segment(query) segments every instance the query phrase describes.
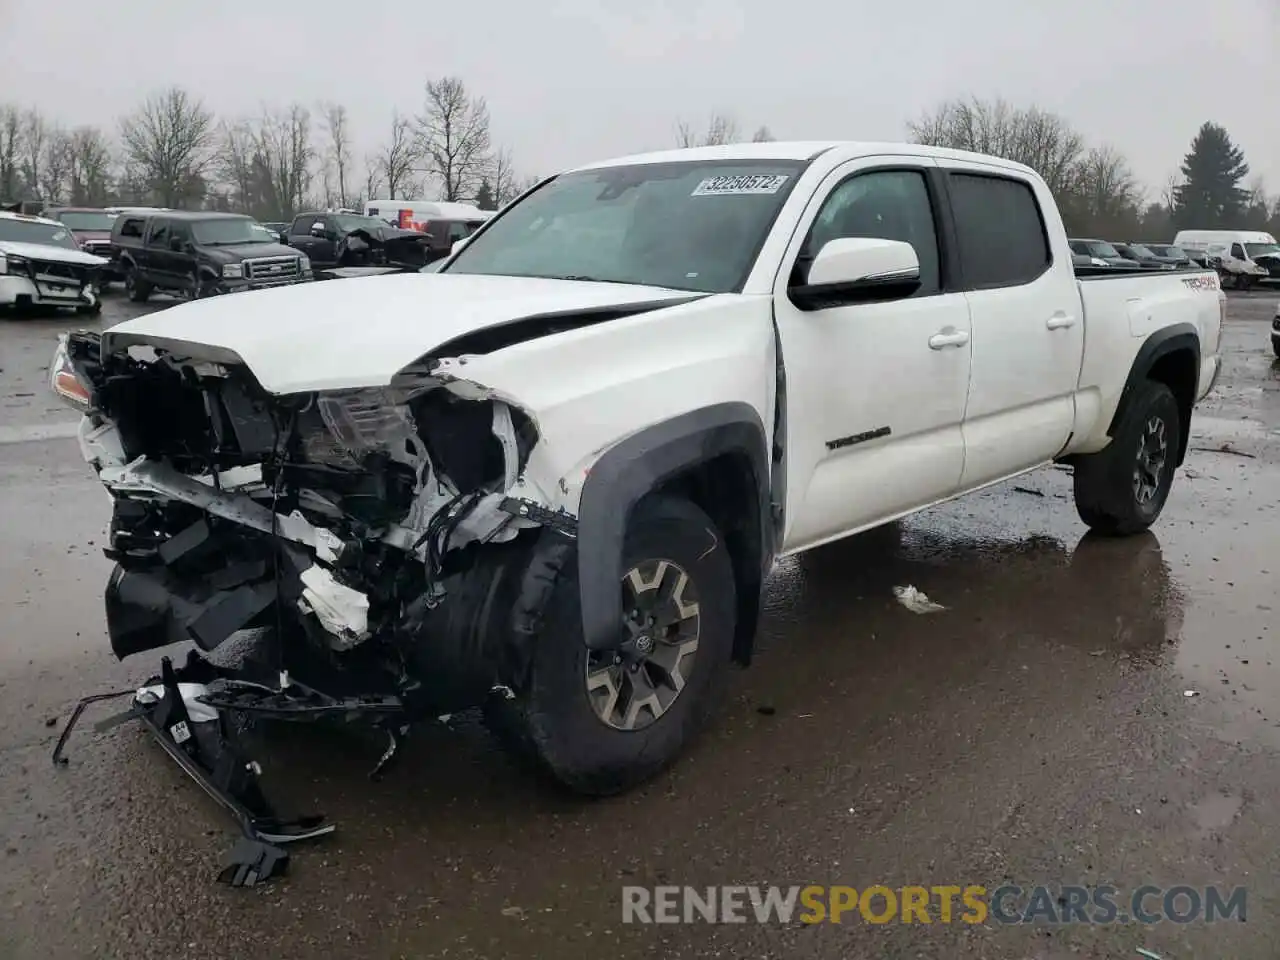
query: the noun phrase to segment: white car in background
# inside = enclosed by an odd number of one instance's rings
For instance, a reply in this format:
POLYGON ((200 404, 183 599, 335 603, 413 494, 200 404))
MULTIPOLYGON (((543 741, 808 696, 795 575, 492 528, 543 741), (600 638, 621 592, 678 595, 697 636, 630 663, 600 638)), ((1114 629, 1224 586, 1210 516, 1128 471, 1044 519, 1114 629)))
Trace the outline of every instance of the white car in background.
POLYGON ((0 308, 51 306, 74 308, 77 312, 95 314, 101 311, 98 287, 100 271, 108 263, 108 259, 84 252, 77 243, 70 229, 59 221, 0 211, 0 308))

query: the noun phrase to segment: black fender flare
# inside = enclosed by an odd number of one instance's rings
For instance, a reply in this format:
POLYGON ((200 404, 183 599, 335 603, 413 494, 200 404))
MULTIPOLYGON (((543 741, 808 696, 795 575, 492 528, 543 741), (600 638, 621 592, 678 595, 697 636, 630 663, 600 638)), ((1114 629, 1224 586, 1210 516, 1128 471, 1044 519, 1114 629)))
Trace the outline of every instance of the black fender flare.
MULTIPOLYGON (((1199 331, 1193 324, 1181 323, 1162 328, 1150 334, 1139 348, 1123 388, 1114 414, 1108 428, 1108 436, 1114 436, 1139 384, 1149 377, 1151 371, 1160 358, 1176 351, 1189 350, 1194 357, 1195 383, 1192 388, 1191 407, 1195 402, 1195 394, 1199 381, 1201 358, 1201 345, 1199 331)), ((1179 466, 1185 454, 1190 428, 1190 417, 1186 416, 1181 426, 1180 447, 1178 461, 1179 466)))
MULTIPOLYGON (((606 649, 619 644, 622 619, 621 590, 623 542, 632 509, 640 499, 680 473, 728 453, 746 455, 752 466, 757 494, 762 565, 766 570, 773 558, 770 502, 768 444, 764 427, 756 410, 744 402, 728 402, 700 408, 645 428, 605 451, 589 469, 581 494, 577 522, 577 557, 583 637, 588 649, 606 649)), ((755 622, 738 625, 738 632, 755 630, 755 622)))

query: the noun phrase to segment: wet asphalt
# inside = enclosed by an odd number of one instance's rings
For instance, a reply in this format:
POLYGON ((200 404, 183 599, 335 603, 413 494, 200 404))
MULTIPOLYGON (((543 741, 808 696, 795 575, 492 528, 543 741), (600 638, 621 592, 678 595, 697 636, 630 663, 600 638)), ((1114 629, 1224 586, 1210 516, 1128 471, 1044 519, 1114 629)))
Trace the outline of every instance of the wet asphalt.
MULTIPOLYGON (((235 958, 758 957, 1013 958, 1124 957, 1274 959, 1280 932, 1280 636, 1274 611, 1280 606, 1280 376, 1266 336, 1276 295, 1233 298, 1220 387, 1196 412, 1191 450, 1162 519, 1147 536, 1095 542, 1075 516, 1066 471, 1044 470, 884 529, 781 563, 769 584, 756 665, 736 674, 718 721, 674 769, 643 789, 607 802, 580 802, 528 777, 469 716, 414 733, 401 766, 379 784, 366 778, 383 745, 354 733, 281 726, 263 734, 261 756, 272 786, 297 809, 323 811, 340 824, 336 836, 296 851, 289 878, 254 890, 230 890, 211 881, 235 834, 218 810, 132 725, 95 735, 91 724, 115 707, 94 709, 69 746, 70 766, 55 771, 48 758, 57 734, 79 696, 137 685, 156 667, 148 658, 117 664, 107 649, 101 605, 108 500, 67 435, 74 416, 49 395, 43 377, 56 332, 83 325, 73 316, 0 320, 0 802, 0 959, 158 956, 235 958), (623 884, 986 885, 1247 886, 1248 922, 1103 926, 887 925, 628 925, 620 922, 623 884), (903 608, 891 589, 912 584, 947 609, 922 616, 903 608)), ((114 295, 99 324, 109 325, 138 309, 114 295)))

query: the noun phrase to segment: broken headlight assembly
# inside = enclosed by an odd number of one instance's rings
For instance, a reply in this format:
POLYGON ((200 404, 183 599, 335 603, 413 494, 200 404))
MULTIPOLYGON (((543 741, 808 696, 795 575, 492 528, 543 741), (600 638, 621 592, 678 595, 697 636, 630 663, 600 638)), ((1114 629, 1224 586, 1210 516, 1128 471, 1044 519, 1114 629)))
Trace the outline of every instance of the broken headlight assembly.
POLYGON ((50 367, 50 385, 55 394, 66 403, 82 413, 87 411, 91 402, 90 388, 80 378, 71 361, 68 346, 68 334, 61 334, 50 367))
POLYGON ((424 452, 405 405, 410 397, 403 392, 384 389, 366 389, 318 394, 316 400, 317 408, 332 439, 344 453, 357 462, 370 453, 385 452, 404 462, 417 463, 422 459, 424 452))
POLYGON ((16 272, 21 273, 25 272, 29 262, 23 258, 9 254, 0 253, 0 275, 16 272))

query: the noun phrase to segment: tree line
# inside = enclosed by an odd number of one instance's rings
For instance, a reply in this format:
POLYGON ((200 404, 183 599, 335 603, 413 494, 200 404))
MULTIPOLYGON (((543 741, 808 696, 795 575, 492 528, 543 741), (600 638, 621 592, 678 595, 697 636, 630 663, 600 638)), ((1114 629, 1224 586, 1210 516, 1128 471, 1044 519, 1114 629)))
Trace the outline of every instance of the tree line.
MULTIPOLYGON (((129 204, 242 211, 266 221, 288 219, 301 209, 360 206, 365 199, 435 197, 493 208, 517 196, 534 181, 517 173, 510 149, 494 141, 487 102, 454 76, 426 81, 420 113, 393 113, 377 149, 356 158, 353 126, 345 106, 332 102, 269 107, 250 117, 217 118, 199 97, 178 86, 155 92, 109 129, 92 125, 66 128, 32 108, 0 102, 0 201, 34 200, 90 206, 129 204)), ((1093 145, 1063 117, 1038 108, 976 98, 946 101, 906 126, 909 138, 917 143, 971 150, 1025 163, 1043 176, 1057 199, 1070 234, 1121 239, 1166 239, 1180 228, 1239 228, 1280 233, 1280 198, 1268 195, 1260 178, 1251 179, 1244 155, 1222 126, 1206 121, 1196 134, 1177 172, 1152 196, 1140 185, 1123 153, 1108 145, 1093 145)), ((769 126, 756 126, 749 137, 731 113, 715 112, 702 124, 679 119, 673 132, 676 147, 775 140, 769 126)))
POLYGON ((38 200, 50 205, 148 205, 240 211, 266 221, 286 220, 305 208, 360 207, 365 199, 438 197, 445 200, 473 202, 486 209, 506 203, 533 182, 517 174, 510 149, 493 140, 487 102, 454 76, 427 81, 420 113, 393 113, 379 148, 356 158, 354 129, 346 107, 334 102, 265 107, 255 116, 218 119, 200 97, 178 86, 154 92, 110 128, 91 125, 66 128, 34 108, 0 102, 0 202, 38 200))
MULTIPOLYGON (((1089 145, 1085 136, 1062 117, 1032 106, 1017 106, 1002 100, 973 99, 948 100, 907 125, 908 136, 914 143, 972 151, 1013 160, 1032 167, 1045 179, 1060 207, 1068 231, 1072 236, 1107 238, 1122 241, 1171 239, 1178 229, 1253 229, 1280 235, 1280 197, 1268 196, 1261 178, 1245 183, 1250 171, 1243 154, 1222 126, 1206 121, 1197 132, 1178 169, 1152 198, 1141 186, 1123 154, 1110 145, 1089 145)), ((675 140, 677 146, 723 145, 748 139, 730 113, 714 113, 704 125, 677 122, 675 140)), ((774 140, 768 127, 760 126, 750 140, 774 140)))

